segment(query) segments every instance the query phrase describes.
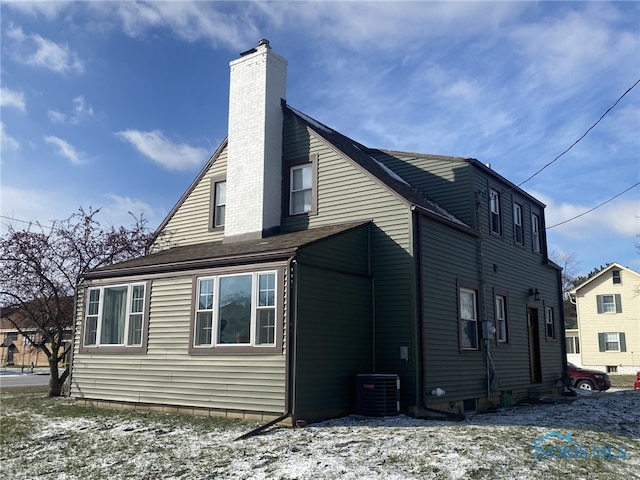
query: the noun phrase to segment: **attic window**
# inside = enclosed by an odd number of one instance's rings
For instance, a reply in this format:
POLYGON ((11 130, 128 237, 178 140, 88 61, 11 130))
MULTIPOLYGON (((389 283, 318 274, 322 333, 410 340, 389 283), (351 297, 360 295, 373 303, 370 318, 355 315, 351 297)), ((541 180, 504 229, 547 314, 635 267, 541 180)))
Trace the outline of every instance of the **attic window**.
POLYGON ((613 284, 621 284, 621 279, 620 270, 612 270, 612 274, 613 284))
POLYGON ((287 180, 287 186, 285 191, 288 197, 282 204, 288 205, 287 215, 292 216, 308 214, 315 214, 317 209, 317 155, 311 155, 313 156, 300 158, 287 162, 285 166, 286 170, 284 175, 287 180))
POLYGON ((219 176, 211 179, 210 210, 210 222, 209 229, 217 229, 225 226, 226 202, 226 180, 224 176, 219 176))

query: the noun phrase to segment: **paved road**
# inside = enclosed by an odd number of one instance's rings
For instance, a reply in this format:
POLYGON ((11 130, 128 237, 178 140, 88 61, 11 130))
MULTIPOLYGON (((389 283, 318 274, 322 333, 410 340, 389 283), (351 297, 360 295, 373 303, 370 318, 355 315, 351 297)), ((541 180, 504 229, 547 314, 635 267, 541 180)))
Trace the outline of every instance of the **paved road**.
POLYGON ((50 377, 48 373, 41 372, 30 374, 26 373, 22 373, 19 371, 13 371, 9 370, 5 371, 0 370, 0 388, 22 386, 43 386, 48 385, 50 377))

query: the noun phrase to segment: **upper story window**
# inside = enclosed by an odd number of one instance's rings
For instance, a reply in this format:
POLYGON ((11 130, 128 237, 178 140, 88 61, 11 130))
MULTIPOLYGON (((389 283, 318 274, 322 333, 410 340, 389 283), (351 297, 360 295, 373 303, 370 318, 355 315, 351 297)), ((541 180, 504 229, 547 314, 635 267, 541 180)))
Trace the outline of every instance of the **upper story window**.
POLYGON ((297 159, 286 162, 286 169, 285 176, 287 183, 285 191, 288 197, 283 204, 287 206, 287 215, 315 214, 317 209, 317 155, 310 155, 312 156, 297 159))
POLYGON ((604 294, 602 295, 596 295, 597 307, 597 314, 614 313, 622 313, 621 294, 604 294))
POLYGON ((479 350, 477 295, 476 290, 462 287, 459 290, 459 306, 460 330, 461 348, 464 350, 479 350))
POLYGON ((217 177, 211 179, 211 199, 210 222, 210 228, 219 228, 225 226, 226 198, 226 179, 223 177, 217 177))
POLYGON ((84 328, 83 347, 143 347, 145 320, 147 313, 147 285, 143 283, 136 283, 92 288, 88 288, 87 295, 86 314, 84 328))
POLYGON ((502 219, 501 214, 500 193, 496 190, 490 188, 490 217, 491 231, 501 236, 502 232, 502 219))
POLYGON ((495 295, 495 309, 496 325, 497 341, 500 343, 507 343, 507 315, 506 300, 506 296, 502 295, 495 295))
POLYGON ((621 275, 620 270, 612 270, 612 276, 613 284, 621 284, 621 275))
POLYGON ((540 218, 537 214, 533 213, 531 215, 532 243, 532 247, 534 252, 539 253, 541 252, 541 247, 540 224, 540 218))
POLYGON ((523 212, 522 205, 515 203, 513 205, 513 212, 514 234, 514 239, 517 244, 524 245, 523 220, 523 212))
POLYGON ((196 279, 196 291, 192 329, 193 333, 191 353, 213 353, 213 348, 222 350, 232 347, 277 347, 278 340, 277 327, 278 310, 280 306, 278 294, 278 271, 266 271, 264 272, 250 272, 239 274, 204 277, 196 279))
POLYGON ((295 166, 290 169, 290 214, 294 215, 297 214, 310 212, 312 207, 312 168, 310 164, 309 165, 295 166))

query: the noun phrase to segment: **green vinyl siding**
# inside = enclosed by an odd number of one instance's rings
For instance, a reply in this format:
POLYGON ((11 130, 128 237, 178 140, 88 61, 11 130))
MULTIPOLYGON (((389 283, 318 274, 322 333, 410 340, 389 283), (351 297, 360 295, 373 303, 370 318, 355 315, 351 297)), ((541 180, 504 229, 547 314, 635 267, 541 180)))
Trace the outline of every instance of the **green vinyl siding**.
MULTIPOLYGON (((284 412, 285 398, 285 354, 193 356, 188 353, 193 277, 186 275, 154 280, 151 285, 150 318, 148 349, 147 354, 119 354, 80 353, 77 344, 75 349, 71 393, 73 397, 85 399, 210 408, 214 409, 262 412, 277 414, 284 412)), ((82 319, 81 313, 76 324, 80 331, 82 319)))
POLYGON ((428 198, 434 201, 446 209, 468 225, 473 226, 475 222, 474 213, 474 193, 468 186, 472 180, 472 169, 469 163, 461 158, 413 154, 398 152, 387 152, 377 151, 373 156, 408 182, 428 198))
POLYGON ((210 230, 211 200, 211 178, 226 176, 227 152, 226 146, 214 161, 199 179, 187 196, 168 221, 162 231, 165 237, 160 236, 161 240, 152 246, 151 251, 153 252, 172 247, 202 243, 211 241, 222 240, 224 233, 222 229, 210 230))
POLYGON ((294 416, 308 420, 351 413, 354 407, 355 374, 370 372, 373 364, 372 302, 371 279, 364 276, 302 264, 297 264, 295 274, 297 280, 296 295, 295 347, 294 416))
POLYGON ((412 358, 410 369, 399 357, 399 347, 413 345, 415 322, 415 269, 412 254, 412 214, 410 206, 353 162, 286 114, 284 133, 284 162, 314 154, 318 154, 318 190, 317 215, 284 216, 282 224, 283 232, 353 221, 371 221, 371 274, 374 279, 375 300, 374 315, 376 346, 375 371, 381 373, 397 373, 401 375, 403 405, 413 404, 415 381, 410 377, 416 358, 412 358))

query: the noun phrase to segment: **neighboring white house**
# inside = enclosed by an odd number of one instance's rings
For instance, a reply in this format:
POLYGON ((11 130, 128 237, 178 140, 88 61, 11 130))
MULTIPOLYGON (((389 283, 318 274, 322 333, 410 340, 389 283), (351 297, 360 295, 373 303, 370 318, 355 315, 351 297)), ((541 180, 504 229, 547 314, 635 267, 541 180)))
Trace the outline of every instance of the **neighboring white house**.
POLYGON ((580 356, 580 364, 586 368, 603 370, 609 373, 634 374, 640 370, 640 274, 617 263, 612 263, 600 272, 587 280, 570 292, 577 306, 580 356))

